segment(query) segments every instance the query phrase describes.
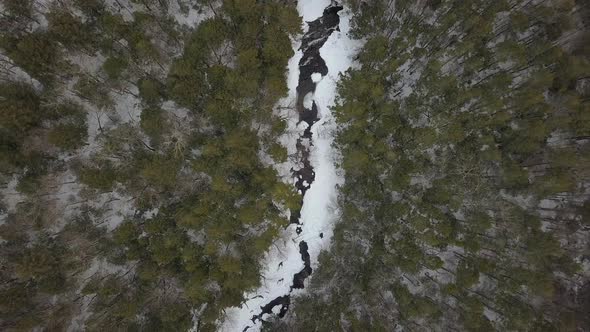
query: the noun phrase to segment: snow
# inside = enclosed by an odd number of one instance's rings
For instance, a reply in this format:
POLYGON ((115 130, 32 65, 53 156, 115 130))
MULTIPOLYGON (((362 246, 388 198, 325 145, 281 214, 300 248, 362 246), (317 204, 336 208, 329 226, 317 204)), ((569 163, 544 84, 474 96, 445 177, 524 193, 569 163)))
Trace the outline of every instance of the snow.
MULTIPOLYGON (((275 242, 270 251, 265 258, 265 267, 262 272, 264 276, 261 287, 255 291, 245 294, 246 301, 241 308, 233 307, 226 309, 226 318, 222 323, 220 327, 220 331, 241 331, 246 326, 251 325, 251 318, 260 313, 260 308, 273 299, 289 293, 292 276, 302 270, 304 266, 299 254, 298 242, 291 240, 298 238, 295 229, 295 225, 290 225, 283 233, 282 237, 279 241, 275 242), (283 265, 279 265, 282 261, 283 265)), ((253 331, 259 330, 261 326, 255 326, 253 331)))
MULTIPOLYGON (((258 289, 245 294, 246 302, 240 307, 232 307, 225 310, 226 314, 223 321, 219 322, 219 331, 241 331, 249 325, 248 331, 259 331, 261 328, 259 320, 254 325, 251 320, 253 316, 259 314, 261 307, 277 297, 289 294, 290 287, 294 274, 302 270, 304 266, 299 251, 299 244, 303 239, 308 245, 312 268, 316 268, 319 254, 329 244, 338 212, 336 208, 337 186, 345 181, 335 167, 336 152, 332 145, 336 124, 329 108, 335 104, 336 86, 340 74, 345 72, 353 63, 352 57, 359 45, 347 35, 350 28, 350 12, 341 11, 340 31, 332 33, 319 52, 326 62, 329 72, 327 76, 319 78, 315 94, 309 97, 318 106, 320 120, 312 126, 313 142, 311 149, 310 161, 316 173, 315 181, 305 195, 301 214, 302 232, 298 236, 295 230, 297 225, 291 225, 283 231, 281 238, 277 240, 263 259, 262 286, 258 289), (323 237, 318 236, 323 232, 323 237)), ((299 72, 298 63, 302 55, 299 50, 289 63, 288 85, 290 90, 288 99, 278 104, 280 108, 292 108, 286 112, 289 127, 281 142, 289 149, 290 154, 295 152, 294 148, 296 140, 307 126, 297 125, 298 116, 292 109, 299 72)), ((331 4, 329 0, 303 0, 298 3, 298 9, 305 21, 311 21, 322 15, 324 8, 331 4)), ((306 290, 294 290, 291 294, 297 294, 306 290)), ((298 49, 298 43, 293 43, 294 49, 298 49)))
POLYGON ((189 10, 183 11, 179 1, 170 1, 168 10, 170 15, 181 25, 187 26, 191 28, 195 28, 199 23, 208 18, 214 15, 213 9, 206 7, 202 11, 194 5, 188 3, 183 5, 189 10))
POLYGON ((133 85, 127 89, 132 93, 115 94, 111 94, 115 103, 115 111, 121 124, 127 123, 138 124, 140 120, 141 112, 142 112, 141 101, 138 97, 139 93, 137 86, 133 85))
POLYGON ((521 195, 513 196, 508 193, 504 190, 500 190, 500 197, 505 200, 509 202, 517 205, 524 209, 534 208, 535 202, 536 202, 534 196, 532 195, 525 196, 521 195))
POLYGON ((76 177, 70 169, 65 172, 58 174, 54 177, 53 176, 46 179, 46 185, 48 191, 44 200, 44 204, 46 208, 46 214, 53 217, 54 223, 51 228, 52 232, 59 232, 67 223, 80 209, 82 205, 86 203, 86 200, 80 196, 80 192, 82 185, 76 181, 76 177))
POLYGON ((18 204, 24 200, 25 196, 20 193, 16 188, 18 184, 18 176, 13 176, 7 184, 6 188, 2 188, 2 193, 3 197, 0 196, 2 199, 2 203, 5 203, 6 212, 10 213, 15 211, 18 204))
POLYGON ((28 83, 37 91, 42 91, 42 84, 37 80, 33 78, 26 72, 21 68, 14 64, 13 60, 4 54, 0 52, 0 76, 3 80, 12 81, 16 81, 24 83, 28 83), (3 77, 6 76, 6 78, 3 77))
MULTIPOLYGON (((221 331, 241 331, 247 325, 254 314, 258 314, 260 306, 264 305, 270 300, 289 292, 292 276, 303 268, 303 263, 299 257, 299 251, 298 242, 294 241, 297 236, 295 225, 291 225, 283 231, 264 258, 262 264, 265 268, 261 272, 263 276, 261 288, 243 295, 247 300, 241 308, 235 307, 226 309, 225 319, 219 323, 221 331), (280 262, 284 263, 279 268, 280 262), (257 296, 262 295, 263 299, 257 296)), ((292 40, 292 49, 297 50, 288 63, 287 85, 289 89, 288 95, 279 101, 275 110, 276 114, 287 121, 286 133, 280 138, 280 143, 287 148, 290 156, 297 154, 296 142, 301 133, 307 128, 307 124, 303 122, 299 123, 297 113, 295 109, 296 97, 296 89, 299 77, 299 62, 303 55, 300 49, 301 40, 292 40)), ((290 157, 286 162, 273 165, 285 183, 292 183, 292 174, 291 169, 302 167, 290 157)), ((194 322, 200 313, 195 310, 194 322)), ((196 324, 192 330, 196 332, 196 324)))
POLYGON ((311 92, 305 95, 303 102, 303 106, 307 109, 311 109, 313 105, 314 94, 311 92))
POLYGON ((320 73, 313 73, 311 76, 312 81, 315 83, 317 83, 321 81, 322 79, 322 74, 320 73))
MULTIPOLYGON (((271 300, 288 293, 293 275, 302 270, 304 266, 299 254, 298 241, 293 240, 298 236, 296 232, 296 225, 291 225, 283 230, 280 237, 266 254, 263 260, 264 268, 261 272, 264 277, 260 288, 244 295, 247 300, 241 308, 235 307, 226 309, 226 318, 220 323, 220 331, 240 331, 246 326, 250 324, 252 316, 260 312, 259 308, 271 300)), ((297 51, 289 61, 287 82, 289 90, 288 96, 279 101, 277 108, 278 114, 288 122, 286 132, 280 139, 281 144, 287 148, 289 155, 296 155, 296 140, 307 127, 305 122, 298 123, 298 115, 295 109, 296 92, 299 76, 299 69, 298 64, 303 55, 301 51, 297 51)), ((302 167, 290 159, 286 162, 274 165, 281 177, 288 183, 292 183, 292 174, 291 169, 302 167)), ((293 50, 299 50, 300 41, 292 41, 293 50)), ((196 332, 196 326, 192 329, 196 332)))
POLYGON ((81 72, 88 73, 94 75, 100 71, 106 59, 99 51, 96 55, 88 55, 83 53, 69 54, 66 57, 69 62, 74 65, 78 67, 77 70, 81 72))
POLYGON ((99 224, 106 226, 107 230, 111 231, 118 227, 123 221, 135 215, 136 210, 135 205, 135 201, 133 198, 116 191, 101 194, 97 201, 90 202, 89 205, 97 209, 101 209, 105 212, 101 217, 101 221, 99 224))
MULTIPOLYGON (((303 22, 309 22, 314 20, 322 16, 324 9, 331 4, 331 0, 299 0, 297 7, 299 13, 303 18, 303 22)), ((306 27, 307 30, 307 24, 306 27)))
MULTIPOLYGON (((128 271, 134 268, 134 266, 126 265, 118 265, 110 263, 105 259, 94 258, 90 261, 83 262, 87 265, 87 269, 77 277, 80 282, 80 286, 78 292, 80 292, 93 277, 103 277, 107 275, 114 275, 125 276, 128 271)), ((90 310, 90 306, 94 298, 91 294, 81 297, 81 307, 77 308, 78 312, 77 313, 70 322, 64 331, 71 332, 87 330, 85 324, 87 320, 93 314, 90 310)))
MULTIPOLYGON (((289 156, 295 156, 297 152, 296 141, 299 136, 307 127, 307 123, 298 121, 298 115, 295 109, 296 97, 296 88, 298 84, 299 74, 299 69, 298 64, 303 55, 302 51, 299 50, 300 45, 300 41, 293 41, 292 46, 294 50, 298 50, 293 57, 289 60, 288 67, 288 72, 287 83, 289 90, 288 95, 279 102, 275 111, 278 116, 286 120, 287 126, 285 134, 280 137, 280 142, 287 150, 289 156)), ((280 164, 275 164, 274 167, 286 183, 291 183, 292 168, 298 168, 296 160, 289 158, 287 162, 280 164)))
POLYGON ((335 164, 336 152, 333 147, 333 134, 337 126, 330 108, 334 106, 337 93, 337 83, 341 74, 348 70, 351 66, 359 44, 350 38, 347 34, 350 29, 350 12, 343 10, 340 14, 340 32, 336 31, 330 36, 320 51, 320 55, 325 61, 328 68, 328 73, 317 85, 314 99, 318 108, 320 119, 312 128, 314 143, 311 153, 311 162, 316 173, 315 181, 305 195, 303 207, 301 213, 303 226, 302 239, 308 243, 312 267, 316 266, 319 253, 329 244, 333 230, 333 226, 338 214, 336 210, 337 186, 342 184, 344 179, 337 171, 335 164), (319 237, 319 233, 324 233, 323 239, 319 237))

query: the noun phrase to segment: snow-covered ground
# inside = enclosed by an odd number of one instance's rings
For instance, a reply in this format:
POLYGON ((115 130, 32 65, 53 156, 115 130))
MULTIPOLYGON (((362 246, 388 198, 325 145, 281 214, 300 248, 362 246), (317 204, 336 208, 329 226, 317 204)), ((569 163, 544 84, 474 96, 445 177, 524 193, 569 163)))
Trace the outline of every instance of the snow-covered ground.
MULTIPOLYGON (((334 105, 336 94, 336 85, 340 74, 344 72, 352 65, 353 57, 359 44, 348 37, 350 13, 345 9, 340 14, 340 32, 333 32, 320 50, 320 54, 325 61, 329 71, 325 78, 314 74, 313 80, 318 83, 315 94, 311 97, 318 107, 320 120, 312 126, 313 142, 310 159, 316 173, 315 181, 305 195, 301 215, 302 231, 299 235, 295 232, 297 225, 291 225, 283 231, 282 237, 275 244, 265 257, 262 286, 246 295, 246 302, 240 307, 233 307, 226 310, 226 317, 220 324, 220 331, 241 331, 249 325, 248 331, 260 331, 260 321, 252 322, 252 317, 260 313, 262 307, 277 297, 289 294, 294 275, 303 269, 304 265, 299 252, 299 243, 304 240, 308 245, 312 268, 316 268, 319 253, 329 245, 337 213, 336 209, 337 185, 343 182, 336 169, 335 162, 336 152, 332 146, 334 130, 336 126, 330 107, 334 105)), ((331 0, 300 0, 298 6, 299 12, 305 22, 313 21, 322 15, 324 8, 330 5, 331 0)), ((295 92, 299 74, 298 62, 303 54, 299 50, 289 62, 288 84, 290 89, 289 99, 280 103, 282 107, 289 105, 294 108, 295 92)), ((289 113, 289 131, 296 131, 301 134, 306 127, 294 125, 298 122, 298 114, 292 109, 289 113)), ((290 132, 283 143, 293 152, 298 136, 290 132)), ((298 49, 300 42, 296 41, 293 46, 298 49)), ((295 290, 290 294, 295 294, 306 290, 295 290)), ((307 31, 307 23, 303 30, 307 31)))

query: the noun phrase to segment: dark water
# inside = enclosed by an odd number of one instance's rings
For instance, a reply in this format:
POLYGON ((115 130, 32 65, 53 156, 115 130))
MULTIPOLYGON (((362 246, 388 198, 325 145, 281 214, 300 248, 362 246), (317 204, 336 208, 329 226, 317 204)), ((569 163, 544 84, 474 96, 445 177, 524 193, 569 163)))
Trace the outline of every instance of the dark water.
MULTIPOLYGON (((299 158, 303 167, 296 170, 292 169, 293 174, 297 179, 295 186, 301 192, 301 203, 307 191, 313 185, 315 178, 315 172, 310 161, 310 149, 313 143, 311 128, 319 119, 317 106, 314 101, 311 108, 305 108, 304 103, 305 96, 310 93, 315 93, 317 83, 312 80, 312 74, 319 73, 323 76, 328 74, 327 65, 320 55, 320 49, 334 31, 339 31, 340 18, 338 14, 343 8, 339 3, 333 0, 331 5, 325 8, 322 16, 311 22, 307 22, 309 28, 307 33, 303 36, 300 50, 304 53, 299 63, 300 74, 296 90, 297 94, 296 108, 299 115, 299 122, 305 122, 308 126, 298 139, 296 145, 299 158)), ((313 272, 308 251, 308 244, 304 241, 299 241, 299 251, 305 267, 293 276, 290 290, 304 288, 304 282, 313 272)), ((280 306, 279 318, 285 317, 291 302, 290 293, 274 299, 260 308, 260 313, 251 318, 253 323, 262 319, 264 314, 272 314, 273 308, 280 306)), ((297 234, 301 233, 303 226, 300 221, 301 211, 291 211, 290 223, 299 225, 296 230, 297 234)), ((317 235, 323 238, 323 234, 317 235)), ((247 326, 244 331, 251 327, 247 326)))
MULTIPOLYGON (((311 77, 315 73, 319 73, 323 76, 327 75, 328 69, 324 60, 320 55, 320 49, 325 43, 332 32, 339 31, 339 24, 340 20, 338 12, 344 8, 335 1, 325 9, 321 17, 311 22, 307 22, 309 28, 307 33, 303 37, 300 49, 304 53, 299 63, 300 74, 296 90, 297 94, 296 106, 299 116, 299 121, 307 123, 307 128, 298 139, 296 145, 300 160, 303 164, 303 167, 297 170, 292 170, 294 175, 297 179, 295 186, 301 192, 302 202, 306 192, 311 186, 315 179, 315 172, 309 160, 310 152, 309 147, 313 145, 311 128, 319 119, 317 105, 313 101, 311 109, 304 107, 304 100, 306 95, 315 92, 317 83, 314 83, 311 77)), ((299 224, 300 211, 294 211, 291 216, 291 223, 299 224)))

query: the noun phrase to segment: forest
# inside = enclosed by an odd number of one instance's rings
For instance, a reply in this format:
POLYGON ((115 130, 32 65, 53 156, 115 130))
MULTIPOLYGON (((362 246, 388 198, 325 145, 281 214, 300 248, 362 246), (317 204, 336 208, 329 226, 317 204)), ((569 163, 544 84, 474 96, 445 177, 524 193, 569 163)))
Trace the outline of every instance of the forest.
MULTIPOLYGON (((284 0, 0 0, 0 331, 221 331, 229 309, 243 306, 251 293, 267 283, 268 253, 288 240, 285 235, 306 202, 286 172, 301 161, 315 163, 312 129, 308 129, 309 151, 286 145, 294 127, 283 110, 292 90, 289 79, 302 37, 309 30, 300 1, 284 0)), ((335 105, 330 108, 334 123, 334 162, 343 181, 338 185, 333 234, 312 270, 307 256, 305 289, 291 296, 287 315, 260 314, 262 331, 590 331, 590 5, 583 0, 343 0, 341 17, 351 21, 350 37, 358 43, 352 66, 342 75, 329 73, 338 80, 335 105)))
POLYGON ((259 260, 286 222, 282 211, 300 204, 294 188, 281 181, 273 168, 261 161, 260 154, 279 161, 287 158, 287 152, 275 139, 285 131, 284 121, 271 112, 276 101, 287 92, 284 69, 292 53, 290 38, 301 32, 301 21, 294 6, 278 1, 123 1, 79 0, 57 1, 2 0, 0 46, 2 50, 0 92, 0 180, 4 185, 2 211, 5 216, 0 226, 0 331, 51 330, 127 330, 168 331, 187 330, 196 324, 199 331, 213 330, 223 308, 241 303, 243 291, 259 284, 259 260))
POLYGON ((439 1, 375 1, 348 1, 353 13, 354 35, 367 41, 357 56, 359 66, 348 71, 339 84, 339 103, 334 109, 339 124, 335 141, 342 154, 339 164, 346 174, 337 204, 342 212, 329 250, 323 254, 308 291, 297 299, 291 318, 268 323, 268 331, 587 331, 590 327, 590 295, 588 243, 590 227, 589 178, 590 91, 589 87, 590 63, 590 11, 585 1, 439 1))

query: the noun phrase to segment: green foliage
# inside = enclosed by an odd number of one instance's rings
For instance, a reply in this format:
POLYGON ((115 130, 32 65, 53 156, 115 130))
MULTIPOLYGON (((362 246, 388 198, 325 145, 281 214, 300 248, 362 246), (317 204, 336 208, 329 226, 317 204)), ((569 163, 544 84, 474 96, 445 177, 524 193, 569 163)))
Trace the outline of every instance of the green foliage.
POLYGON ((177 176, 180 166, 180 161, 168 156, 154 155, 146 161, 141 171, 142 177, 151 185, 165 189, 172 189, 176 183, 177 176))
POLYGON ((163 110, 159 108, 147 108, 142 111, 140 118, 140 125, 142 129, 150 138, 154 142, 158 142, 165 131, 166 131, 167 123, 164 116, 163 110))
POLYGON ((86 143, 88 129, 87 125, 86 116, 83 109, 79 105, 68 103, 59 104, 54 107, 47 110, 49 119, 56 123, 51 129, 48 135, 49 142, 64 150, 74 150, 82 146, 86 143))
POLYGON ((47 16, 49 26, 48 28, 51 35, 55 40, 59 42, 65 47, 69 49, 87 49, 92 47, 94 42, 95 37, 90 29, 88 25, 84 24, 81 19, 68 11, 63 9, 54 8, 47 16))
MULTIPOLYGON (((137 66, 146 63, 164 68, 170 54, 160 49, 162 40, 154 37, 154 31, 162 29, 170 40, 180 36, 168 19, 158 15, 156 2, 141 2, 148 12, 134 12, 132 22, 112 13, 100 1, 75 3, 87 19, 84 23, 98 39, 97 46, 108 56, 101 68, 104 76, 81 75, 74 88, 80 97, 108 115, 96 140, 104 147, 88 160, 82 161, 76 170, 80 182, 100 192, 119 191, 133 195, 139 212, 157 207, 159 211, 151 218, 143 218, 141 212, 127 219, 108 235, 109 249, 103 253, 110 263, 135 266, 133 283, 129 282, 131 274, 92 279, 83 292, 96 297, 91 306, 87 327, 96 330, 119 328, 128 329, 179 330, 192 326, 191 310, 206 304, 199 318, 203 329, 212 328, 225 307, 239 305, 243 300, 243 294, 259 285, 259 261, 287 222, 281 212, 285 209, 300 209, 300 198, 291 186, 278 181, 277 171, 262 165, 258 151, 267 151, 275 160, 286 161, 287 150, 275 142, 285 129, 285 122, 272 115, 272 108, 286 91, 284 70, 292 54, 290 37, 300 32, 300 19, 294 7, 282 4, 254 2, 249 6, 227 2, 219 10, 225 13, 203 21, 188 36, 182 56, 172 62, 165 86, 146 71, 136 83, 143 106, 139 126, 150 139, 148 145, 132 123, 112 128, 108 111, 115 107, 109 95, 115 96, 127 79, 137 79, 137 66), (185 120, 191 121, 188 132, 178 132, 159 105, 168 98, 192 111, 185 120), (272 129, 268 132, 252 130, 252 122, 272 129), (237 248, 232 254, 226 248, 237 248), (160 287, 164 283, 175 287, 160 287)), ((62 130, 75 124, 70 115, 51 120, 50 141, 63 147, 77 140, 66 134, 62 130)), ((73 24, 72 17, 60 17, 62 25, 73 24)), ((76 42, 63 40, 73 48, 76 42)))
POLYGON ((163 95, 163 87, 157 80, 149 79, 142 79, 138 82, 139 94, 140 96, 146 103, 151 104, 157 103, 161 99, 163 95))
POLYGON ((83 125, 77 124, 69 123, 67 124, 60 124, 53 128, 48 137, 49 142, 65 150, 73 150, 78 148, 85 144, 85 140, 87 136, 87 128, 84 123, 83 125))
POLYGON ((73 2, 75 6, 81 10, 84 14, 91 18, 96 18, 96 16, 103 13, 105 5, 103 0, 74 0, 73 2))
POLYGON ((107 191, 112 188, 115 183, 117 179, 117 174, 116 170, 114 166, 110 161, 106 160, 98 160, 95 164, 82 166, 78 171, 78 177, 81 182, 91 188, 96 189, 102 191, 107 191))
POLYGON ((33 0, 4 0, 3 5, 7 13, 19 17, 24 17, 28 18, 32 17, 33 5, 33 0))
POLYGON ((128 65, 127 58, 113 56, 106 59, 102 66, 103 71, 105 72, 109 79, 114 80, 120 79, 128 65))
POLYGON ((288 152, 286 148, 279 143, 272 143, 270 147, 269 152, 270 156, 277 162, 281 163, 282 162, 286 162, 288 158, 288 152))
POLYGON ((19 176, 18 179, 18 183, 16 189, 20 192, 28 194, 33 194, 39 189, 41 177, 47 174, 48 163, 44 156, 39 154, 25 155, 22 161, 27 166, 19 176))
POLYGON ((49 83, 55 73, 58 69, 61 55, 57 45, 52 40, 51 36, 46 32, 34 32, 17 37, 12 35, 0 37, 0 45, 7 51, 7 55, 11 58, 14 63, 23 69, 33 77, 45 83, 49 83))
POLYGON ((65 289, 66 285, 62 259, 63 255, 67 254, 66 249, 54 243, 49 242, 47 243, 42 242, 36 244, 32 247, 25 250, 20 256, 15 267, 16 274, 21 281, 26 282, 33 282, 40 292, 54 294, 60 293, 65 289))
POLYGON ((226 307, 240 305, 246 292, 260 285, 260 260, 287 223, 285 209, 299 210, 301 200, 290 184, 281 183, 274 168, 262 165, 258 154, 264 151, 280 162, 287 160, 287 150, 276 142, 286 128, 286 122, 272 114, 274 105, 286 93, 285 68, 293 52, 290 39, 301 32, 301 20, 294 5, 275 2, 225 1, 215 10, 218 14, 199 23, 194 29, 180 28, 164 2, 139 0, 130 12, 118 13, 102 0, 74 0, 68 5, 56 1, 40 12, 30 1, 3 0, 5 28, 0 35, 0 45, 9 59, 6 73, 25 71, 33 78, 34 87, 6 80, 0 86, 0 173, 6 182, 16 177, 17 203, 0 227, 2 259, 0 317, 2 327, 18 330, 66 330, 83 302, 88 305, 84 328, 90 330, 187 330, 193 326, 193 313, 199 310, 199 330, 213 330, 226 307), (114 115, 119 99, 133 93, 132 82, 136 82, 143 107, 139 121, 122 121, 114 115), (182 120, 162 111, 161 104, 170 99, 191 111, 182 120), (81 150, 88 139, 89 120, 99 127, 88 150, 81 150), (136 210, 134 215, 118 210, 119 204, 136 210), (110 230, 119 214, 124 215, 124 222, 110 230), (106 59, 98 69, 84 64, 94 62, 99 64, 104 55, 106 59), (52 231, 47 240, 42 231, 52 231), (79 278, 91 270, 91 277, 79 278), (47 21, 47 29, 37 28, 47 21), (71 180, 70 170, 78 177, 71 180), (79 99, 80 106, 69 101, 79 99), (264 130, 252 130, 254 124, 264 130))
POLYGON ((43 151, 38 151, 34 148, 29 147, 29 143, 34 137, 44 132, 44 126, 51 125, 46 138, 49 142, 65 150, 73 150, 85 144, 87 129, 85 115, 78 106, 68 103, 51 106, 41 106, 41 98, 29 86, 20 84, 8 84, 2 86, 2 100, 0 100, 0 111, 2 115, 0 122, 0 135, 2 135, 2 144, 0 144, 0 172, 11 172, 19 170, 25 171, 19 176, 19 190, 28 193, 34 193, 37 189, 39 177, 46 173, 48 162, 51 157, 43 151))
POLYGON ((30 86, 22 84, 1 84, 0 89, 1 96, 0 103, 0 126, 14 133, 19 136, 38 125, 42 118, 42 112, 40 108, 40 100, 38 96, 30 86))
POLYGON ((77 82, 74 87, 80 96, 82 98, 92 103, 100 109, 109 109, 113 107, 113 102, 109 95, 109 91, 107 87, 101 84, 96 79, 89 76, 81 76, 77 82))
MULTIPOLYGON (((586 180, 587 124, 580 98, 588 94, 577 82, 587 75, 588 56, 579 57, 584 51, 582 38, 563 48, 564 31, 580 23, 572 16, 572 0, 529 7, 526 2, 488 1, 427 1, 420 5, 410 1, 376 1, 368 2, 350 1, 353 35, 365 41, 355 59, 359 62, 340 79, 337 104, 333 109, 338 126, 335 142, 342 155, 339 163, 347 175, 338 200, 340 214, 330 249, 314 272, 309 292, 322 297, 303 295, 296 303, 294 320, 271 324, 271 330, 355 330, 382 330, 457 330, 478 331, 509 330, 558 330, 561 319, 562 296, 577 293, 569 277, 581 268, 574 262, 585 255, 570 237, 582 233, 586 208, 573 202, 587 199, 580 185, 586 180)), ((571 322, 572 317, 564 317, 564 324, 573 330, 585 324, 571 322)))

